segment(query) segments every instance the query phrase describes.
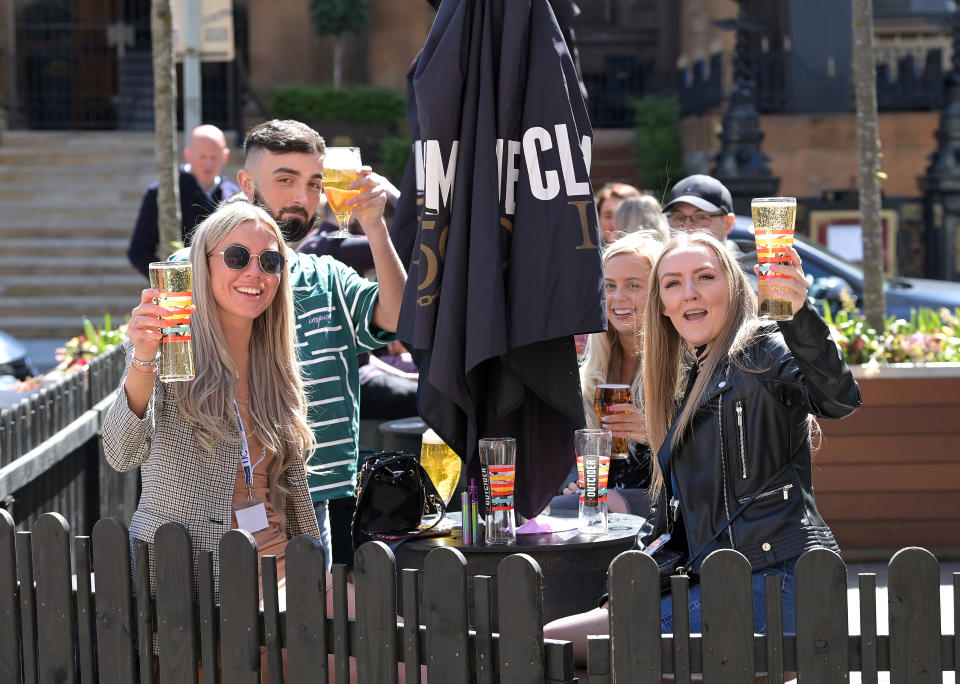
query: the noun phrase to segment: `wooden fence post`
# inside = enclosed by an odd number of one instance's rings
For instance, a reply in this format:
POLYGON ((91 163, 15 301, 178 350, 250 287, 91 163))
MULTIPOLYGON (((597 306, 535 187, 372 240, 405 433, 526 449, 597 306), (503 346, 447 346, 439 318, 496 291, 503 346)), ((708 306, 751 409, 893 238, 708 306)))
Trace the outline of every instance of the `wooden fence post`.
POLYGON ((327 591, 324 553, 319 541, 309 536, 298 536, 288 543, 286 553, 286 583, 287 603, 286 626, 286 643, 288 650, 288 677, 291 682, 316 680, 323 682, 328 681, 327 618, 326 596, 327 591))
POLYGON ((753 644, 754 616, 750 565, 742 555, 730 549, 720 549, 709 554, 702 564, 700 577, 702 629, 703 674, 705 682, 753 684, 755 677, 755 666, 753 644))
POLYGON ((136 634, 131 575, 131 554, 127 526, 116 520, 105 518, 95 524, 92 535, 93 557, 93 567, 96 580, 96 618, 98 670, 102 681, 129 682, 136 681, 136 634))
POLYGON ((95 660, 96 632, 94 622, 94 601, 91 576, 90 536, 75 536, 74 541, 74 558, 76 573, 77 635, 77 647, 81 682, 97 682, 95 660))
POLYGON ((20 628, 20 604, 17 581, 16 532, 13 518, 7 510, 0 509, 0 681, 21 682, 20 647, 22 640, 20 628))
POLYGON ((32 532, 18 532, 16 537, 18 582, 20 589, 21 640, 23 663, 23 678, 24 684, 35 684, 39 682, 38 676, 36 595, 34 584, 32 532))
POLYGON ((263 609, 263 626, 264 646, 267 657, 267 674, 270 681, 279 682, 285 681, 283 670, 283 656, 281 642, 279 593, 277 557, 273 555, 263 555, 260 559, 261 586, 263 609))
POLYGON ((493 684, 496 680, 496 674, 498 670, 498 664, 493 636, 493 612, 494 580, 491 576, 483 575, 473 576, 474 588, 474 612, 476 625, 475 636, 475 656, 477 684, 493 684))
POLYGON ((397 665, 400 651, 397 638, 396 591, 396 575, 394 554, 385 543, 373 541, 364 544, 355 552, 354 573, 356 616, 356 645, 357 673, 359 681, 368 681, 380 684, 396 684, 398 677, 397 665))
POLYGON ((202 667, 210 679, 215 682, 219 680, 219 624, 218 615, 215 599, 215 581, 213 567, 213 552, 209 550, 198 551, 197 557, 198 571, 198 625, 200 633, 200 646, 202 667))
POLYGON ((37 610, 37 629, 38 643, 43 645, 38 650, 39 677, 41 682, 66 682, 71 684, 76 681, 76 665, 73 629, 76 619, 71 577, 70 528, 66 520, 59 513, 45 513, 39 517, 34 528, 34 545, 37 610))
POLYGON ((798 673, 801 677, 820 684, 845 684, 848 680, 848 648, 847 575, 846 567, 838 554, 829 549, 817 548, 808 551, 800 557, 796 565, 796 658, 798 673))
POLYGON ((767 629, 766 642, 766 670, 769 684, 783 684, 784 680, 783 649, 783 620, 782 597, 783 582, 781 575, 769 574, 765 578, 766 620, 767 629))
POLYGON ((940 647, 940 604, 939 569, 935 556, 925 549, 913 547, 900 550, 891 559, 888 572, 889 625, 890 643, 890 684, 938 684, 942 681, 940 647))
MULTIPOLYGON (((609 584, 610 644, 613 670, 621 681, 650 682, 659 684, 662 678, 659 572, 656 562, 648 555, 637 551, 627 551, 616 557, 611 563, 609 584)), ((598 664, 591 663, 592 668, 598 664)))
POLYGON ((260 651, 261 637, 259 623, 259 587, 257 545, 252 535, 245 530, 231 529, 222 536, 219 544, 220 558, 220 626, 223 681, 239 684, 260 684, 260 651))
POLYGON ((169 522, 162 525, 156 532, 154 540, 154 561, 156 573, 157 627, 159 646, 159 669, 161 682, 198 683, 197 619, 194 603, 194 576, 191 540, 186 527, 177 522, 169 522))
POLYGON ((139 660, 139 684, 154 684, 155 679, 153 662, 154 650, 154 609, 150 577, 150 559, 152 555, 151 544, 141 539, 134 540, 136 559, 135 567, 136 605, 137 642, 139 660))
POLYGON ((404 621, 403 632, 404 672, 406 684, 421 684, 421 661, 422 643, 420 626, 421 622, 418 598, 419 594, 419 574, 416 569, 404 568, 402 574, 403 617, 404 621))
POLYGON ((876 575, 872 573, 860 573, 858 578, 860 619, 861 684, 878 684, 878 645, 877 622, 876 587, 876 575))
POLYGON ((428 680, 433 679, 452 684, 468 684, 470 680, 471 661, 468 637, 466 560, 460 552, 451 548, 438 547, 427 554, 424 565, 422 610, 423 622, 426 627, 426 663, 428 667, 428 680))
POLYGON ((497 581, 500 633, 499 646, 500 684, 523 684, 543 681, 545 677, 543 635, 543 577, 541 569, 535 560, 526 554, 517 554, 506 557, 499 565, 497 581))

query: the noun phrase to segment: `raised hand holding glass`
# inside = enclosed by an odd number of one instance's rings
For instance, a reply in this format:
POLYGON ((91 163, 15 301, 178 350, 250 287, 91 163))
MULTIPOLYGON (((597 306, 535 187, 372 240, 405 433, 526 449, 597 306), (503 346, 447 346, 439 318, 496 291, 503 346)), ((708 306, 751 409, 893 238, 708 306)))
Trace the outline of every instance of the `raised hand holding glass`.
POLYGON ((360 189, 348 189, 349 185, 359 177, 359 171, 362 165, 359 147, 327 147, 325 152, 323 176, 323 185, 324 193, 331 209, 337 217, 340 229, 333 237, 342 238, 350 237, 350 233, 347 227, 353 211, 347 203, 349 199, 361 193, 360 189))

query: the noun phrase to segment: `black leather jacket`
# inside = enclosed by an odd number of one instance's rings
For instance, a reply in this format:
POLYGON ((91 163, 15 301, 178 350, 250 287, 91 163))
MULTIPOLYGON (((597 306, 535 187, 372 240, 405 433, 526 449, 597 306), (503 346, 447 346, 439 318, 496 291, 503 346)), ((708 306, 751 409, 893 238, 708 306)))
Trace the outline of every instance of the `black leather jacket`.
POLYGON ((658 528, 675 529, 682 540, 684 529, 687 547, 692 555, 703 549, 713 535, 759 488, 763 490, 727 530, 695 559, 693 570, 715 548, 732 548, 742 553, 756 570, 799 556, 804 550, 821 545, 839 551, 832 533, 816 507, 812 484, 808 414, 824 418, 841 418, 854 412, 862 404, 859 388, 818 313, 808 304, 789 322, 763 328, 736 359, 721 366, 710 382, 708 391, 679 447, 670 454, 667 446, 676 440, 672 429, 657 457, 667 483, 660 502, 658 528), (673 505, 682 517, 682 525, 673 525, 676 518, 666 497, 677 498, 673 505))

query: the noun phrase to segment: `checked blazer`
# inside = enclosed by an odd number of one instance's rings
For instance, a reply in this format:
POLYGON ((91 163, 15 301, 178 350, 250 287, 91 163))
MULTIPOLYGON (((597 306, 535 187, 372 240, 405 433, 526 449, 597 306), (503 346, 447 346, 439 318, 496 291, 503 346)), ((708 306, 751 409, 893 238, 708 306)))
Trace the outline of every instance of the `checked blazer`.
MULTIPOLYGON (((231 526, 232 503, 240 456, 240 443, 222 443, 211 453, 202 452, 190 426, 168 394, 167 385, 157 380, 143 419, 138 418, 129 408, 123 383, 130 368, 131 346, 127 354, 127 364, 116 399, 106 414, 102 431, 106 460, 115 470, 124 471, 140 466, 142 489, 138 506, 130 523, 131 565, 135 562, 135 539, 151 543, 151 593, 156 590, 152 543, 157 529, 166 522, 179 522, 188 529, 192 542, 194 557, 194 593, 197 591, 197 552, 205 550, 213 551, 215 594, 219 600, 219 539, 231 526)), ((285 515, 287 539, 304 534, 319 538, 319 529, 307 485, 305 467, 301 459, 289 469, 286 487, 289 491, 281 505, 285 515)))

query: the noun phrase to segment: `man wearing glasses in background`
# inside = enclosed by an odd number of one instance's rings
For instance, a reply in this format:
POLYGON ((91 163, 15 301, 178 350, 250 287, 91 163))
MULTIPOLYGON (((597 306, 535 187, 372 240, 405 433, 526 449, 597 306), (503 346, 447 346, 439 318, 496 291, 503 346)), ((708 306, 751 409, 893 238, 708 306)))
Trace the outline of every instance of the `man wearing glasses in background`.
POLYGON ((745 253, 736 242, 726 239, 734 226, 735 219, 731 193, 719 180, 707 175, 698 174, 686 177, 675 184, 671 190, 669 200, 663 208, 671 230, 689 232, 706 231, 726 246, 729 252, 735 257, 756 292, 759 282, 754 272, 754 266, 757 262, 755 250, 745 253))

